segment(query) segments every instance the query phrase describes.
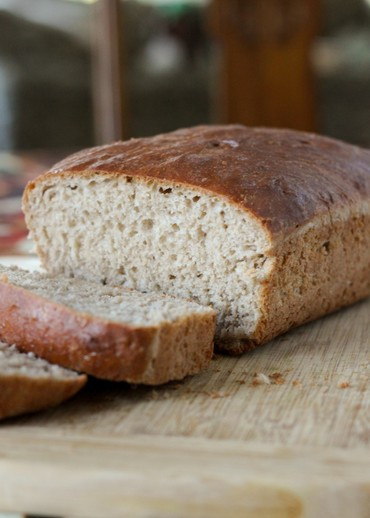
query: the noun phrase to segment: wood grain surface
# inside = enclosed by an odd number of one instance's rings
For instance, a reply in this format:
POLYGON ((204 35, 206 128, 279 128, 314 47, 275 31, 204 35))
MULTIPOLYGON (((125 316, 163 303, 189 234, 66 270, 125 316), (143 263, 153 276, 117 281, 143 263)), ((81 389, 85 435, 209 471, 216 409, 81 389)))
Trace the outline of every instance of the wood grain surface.
POLYGON ((0 427, 0 511, 29 512, 68 516, 94 516, 205 517, 210 516, 342 518, 370 517, 370 300, 366 300, 311 324, 307 324, 240 358, 216 356, 208 371, 179 383, 171 383, 159 388, 141 387, 91 380, 81 393, 61 407, 40 414, 4 421, 0 427))
POLYGON ((0 504, 4 510, 23 510, 33 513, 95 518, 112 517, 199 517, 296 518, 367 517, 370 503, 369 485, 370 469, 369 463, 361 451, 353 451, 350 456, 346 451, 314 449, 294 449, 237 441, 145 436, 117 437, 101 436, 94 434, 68 434, 58 429, 51 435, 41 428, 35 427, 31 436, 25 429, 1 434, 0 451, 0 504))

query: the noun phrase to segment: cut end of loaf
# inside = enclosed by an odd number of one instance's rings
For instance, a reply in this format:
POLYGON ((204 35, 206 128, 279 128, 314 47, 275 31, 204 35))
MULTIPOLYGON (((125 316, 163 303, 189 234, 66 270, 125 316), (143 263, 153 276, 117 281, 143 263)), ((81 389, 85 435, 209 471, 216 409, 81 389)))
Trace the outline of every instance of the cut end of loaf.
POLYGON ((48 175, 34 184, 25 197, 25 209, 27 222, 44 265, 51 273, 79 277, 108 284, 121 285, 145 292, 164 293, 194 300, 204 305, 212 305, 217 312, 217 340, 253 338, 261 313, 262 286, 272 268, 273 260, 269 255, 271 245, 269 233, 256 218, 219 197, 181 185, 166 184, 134 177, 117 176, 85 172, 78 178, 67 173, 60 175, 48 175))

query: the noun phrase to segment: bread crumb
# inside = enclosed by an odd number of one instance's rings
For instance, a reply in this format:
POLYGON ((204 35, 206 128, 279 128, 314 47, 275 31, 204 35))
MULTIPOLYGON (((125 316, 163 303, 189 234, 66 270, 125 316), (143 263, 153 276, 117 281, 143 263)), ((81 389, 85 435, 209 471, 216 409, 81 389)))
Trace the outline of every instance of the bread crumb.
POLYGON ((189 394, 200 395, 200 394, 205 395, 213 399, 217 399, 226 397, 230 396, 230 393, 222 393, 214 391, 203 391, 195 390, 190 388, 185 391, 185 394, 189 394))
POLYGON ((302 383, 297 379, 296 379, 292 381, 293 386, 298 387, 302 386, 302 383))
POLYGON ((338 386, 340 387, 338 388, 344 389, 349 388, 351 386, 349 382, 341 382, 338 386))
POLYGON ((285 383, 285 380, 281 373, 277 372, 272 373, 274 374, 268 375, 267 375, 263 373, 255 373, 251 384, 253 386, 264 385, 281 385, 285 383))
POLYGON ((281 385, 285 383, 285 379, 284 378, 280 372, 274 372, 273 374, 269 375, 269 377, 271 381, 272 384, 281 385))
POLYGON ((227 393, 211 392, 207 392, 207 391, 203 393, 213 399, 217 399, 227 397, 231 394, 227 393))
POLYGON ((164 391, 160 391, 153 389, 150 393, 150 399, 155 401, 158 400, 167 399, 171 398, 171 395, 169 390, 164 391))
POLYGON ((152 400, 158 400, 159 398, 159 394, 156 390, 152 390, 150 396, 152 400))
POLYGON ((271 383, 270 377, 262 373, 255 373, 252 382, 252 386, 263 385, 263 384, 270 385, 271 383))

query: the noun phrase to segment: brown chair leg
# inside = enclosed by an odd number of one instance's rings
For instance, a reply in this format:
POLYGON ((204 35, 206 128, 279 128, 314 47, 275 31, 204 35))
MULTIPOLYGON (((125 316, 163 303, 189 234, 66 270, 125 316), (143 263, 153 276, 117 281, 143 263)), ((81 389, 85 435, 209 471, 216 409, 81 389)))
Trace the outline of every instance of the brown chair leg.
POLYGON ((125 106, 124 97, 124 86, 122 70, 122 61, 120 36, 120 0, 98 0, 94 6, 93 35, 93 58, 92 62, 93 72, 93 93, 95 134, 96 144, 102 144, 118 140, 126 136, 126 117, 124 117, 125 106))

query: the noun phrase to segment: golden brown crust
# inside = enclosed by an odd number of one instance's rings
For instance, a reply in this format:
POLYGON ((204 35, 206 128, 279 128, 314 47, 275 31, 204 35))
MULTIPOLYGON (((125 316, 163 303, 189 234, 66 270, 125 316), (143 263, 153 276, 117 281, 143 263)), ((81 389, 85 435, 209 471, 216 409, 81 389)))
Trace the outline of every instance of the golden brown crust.
POLYGON ((145 369, 147 363, 148 347, 156 330, 150 329, 143 331, 129 328, 113 322, 107 322, 82 313, 78 313, 65 306, 53 302, 24 289, 0 280, 0 337, 4 342, 16 344, 19 349, 30 352, 53 363, 99 377, 114 379, 139 376, 145 369))
MULTIPOLYGON (((10 284, 4 276, 0 281, 0 339, 8 343, 15 344, 20 350, 30 352, 53 363, 101 378, 112 380, 123 380, 138 383, 142 382, 154 384, 180 378, 205 368, 209 362, 213 346, 213 338, 216 315, 212 313, 193 317, 193 326, 203 329, 202 341, 192 344, 192 349, 200 350, 193 365, 185 356, 181 365, 175 365, 173 370, 167 369, 158 362, 155 369, 149 375, 147 371, 153 359, 152 345, 160 330, 156 327, 137 328, 97 318, 87 314, 79 313, 65 306, 46 299, 20 287, 10 284)), ((170 334, 168 343, 172 346, 168 353, 171 361, 182 344, 173 340, 170 334)), ((183 330, 185 324, 181 321, 171 328, 183 330)), ((162 342, 159 346, 159 352, 166 344, 162 342)))
MULTIPOLYGON (((67 158, 58 164, 46 175, 39 177, 36 182, 43 181, 49 174, 78 176, 97 172, 112 175, 134 176, 185 185, 221 195, 257 217, 273 235, 290 233, 313 218, 344 206, 353 205, 370 196, 370 151, 332 139, 298 131, 261 128, 249 128, 237 125, 224 126, 201 126, 143 139, 134 139, 82 151, 67 158)), ((36 185, 31 181, 25 195, 25 203, 29 191, 36 185)))
POLYGON ((264 307, 264 315, 256 334, 261 342, 265 342, 287 330, 351 304, 370 295, 370 214, 353 214, 348 219, 332 221, 325 225, 314 226, 306 232, 285 241, 276 252, 276 265, 268 285, 265 286, 264 307))
POLYGON ((218 347, 232 354, 240 354, 270 340, 278 335, 306 322, 310 321, 367 297, 370 293, 370 214, 353 213, 350 218, 343 220, 328 221, 327 224, 318 224, 299 234, 295 234, 280 244, 275 251, 276 257, 271 276, 267 279, 262 296, 262 317, 253 337, 244 341, 219 344, 218 347))
POLYGON ((57 405, 73 396, 85 385, 87 378, 84 374, 68 379, 59 379, 50 377, 46 378, 34 378, 24 375, 6 375, 2 374, 0 377, 0 419, 27 413, 35 412, 44 409, 57 405))
MULTIPOLYGON (((209 330, 215 328, 216 318, 216 313, 209 313, 203 317, 200 321, 194 323, 194 317, 189 317, 175 324, 165 324, 161 327, 158 338, 159 342, 163 344, 159 351, 155 361, 154 369, 156 369, 161 373, 156 375, 159 383, 169 379, 172 373, 177 372, 176 379, 182 379, 185 375, 194 374, 207 367, 211 361, 213 354, 212 337, 210 347, 210 337, 209 330), (173 348, 173 344, 181 343, 180 354, 174 355, 173 348), (197 344, 196 348, 193 344, 197 344)), ((151 372, 145 381, 151 384, 151 372)))
POLYGON ((56 175, 72 177, 93 176, 95 172, 115 176, 134 176, 146 181, 156 180, 168 184, 182 185, 224 197, 239 208, 256 217, 270 233, 271 243, 270 253, 275 262, 269 278, 265 280, 261 301, 262 316, 254 334, 244 340, 219 344, 221 348, 237 355, 293 327, 370 295, 370 230, 369 211, 370 189, 370 151, 332 139, 302 132, 262 128, 247 128, 243 126, 200 126, 146 139, 136 139, 86 150, 71 156, 58 164, 48 173, 29 185, 25 194, 25 203, 29 192, 37 183, 56 175))

